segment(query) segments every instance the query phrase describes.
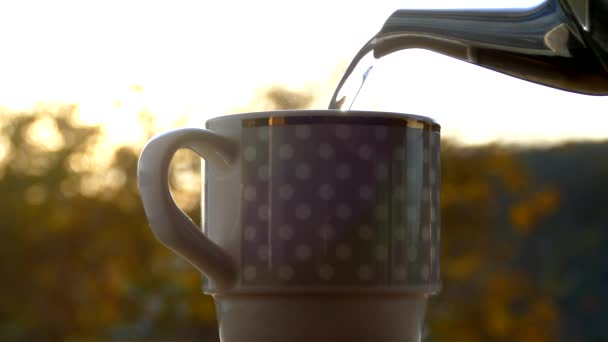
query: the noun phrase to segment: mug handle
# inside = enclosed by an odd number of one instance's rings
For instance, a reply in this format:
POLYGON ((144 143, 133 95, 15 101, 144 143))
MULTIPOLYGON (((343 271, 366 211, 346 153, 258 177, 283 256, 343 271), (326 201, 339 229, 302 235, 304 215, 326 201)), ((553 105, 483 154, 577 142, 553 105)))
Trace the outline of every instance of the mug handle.
POLYGON ((232 257, 220 247, 206 237, 198 226, 177 206, 170 192, 169 183, 169 164, 176 151, 182 148, 188 148, 202 157, 212 166, 224 171, 231 167, 238 153, 238 144, 230 139, 206 129, 185 128, 171 131, 153 137, 145 146, 140 157, 138 167, 138 185, 144 208, 149 225, 158 240, 167 247, 190 263, 211 280, 216 288, 221 290, 229 288, 234 284, 236 277, 236 268, 232 257))

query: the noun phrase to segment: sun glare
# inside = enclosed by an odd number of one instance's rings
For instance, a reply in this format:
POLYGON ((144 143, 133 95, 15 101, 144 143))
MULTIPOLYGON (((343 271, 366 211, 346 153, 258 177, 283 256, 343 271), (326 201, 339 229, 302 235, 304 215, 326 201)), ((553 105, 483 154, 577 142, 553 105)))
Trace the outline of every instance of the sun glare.
MULTIPOLYGON (((278 0, 211 2, 190 1, 176 2, 121 1, 87 2, 60 0, 51 2, 29 1, 0 3, 0 42, 5 53, 0 64, 0 107, 16 110, 28 109, 41 102, 77 104, 81 120, 86 123, 103 125, 112 143, 141 144, 145 137, 140 127, 141 113, 155 114, 158 129, 166 129, 180 125, 201 125, 210 117, 257 109, 255 99, 263 88, 273 84, 283 85, 293 90, 313 90, 315 108, 322 108, 326 105, 340 74, 360 46, 376 32, 390 13, 399 8, 453 8, 453 1, 444 0, 324 1, 314 0, 294 6, 278 0)), ((603 111, 607 101, 595 99, 582 99, 554 91, 536 90, 518 80, 508 80, 485 70, 431 54, 408 53, 395 55, 375 76, 377 86, 363 89, 361 100, 353 108, 384 109, 434 116, 442 124, 446 134, 460 137, 463 142, 484 142, 499 139, 530 140, 554 140, 582 137, 607 137, 600 127, 606 127, 603 111), (577 120, 566 120, 575 111, 577 120), (528 105, 517 105, 524 100, 528 105), (586 124, 595 120, 598 124, 586 124)), ((538 4, 539 0, 496 1, 470 0, 459 2, 459 7, 470 8, 530 7, 538 4)))
POLYGON ((38 148, 49 151, 58 151, 64 144, 63 138, 54 120, 48 117, 42 117, 30 125, 27 131, 26 136, 29 144, 38 148))

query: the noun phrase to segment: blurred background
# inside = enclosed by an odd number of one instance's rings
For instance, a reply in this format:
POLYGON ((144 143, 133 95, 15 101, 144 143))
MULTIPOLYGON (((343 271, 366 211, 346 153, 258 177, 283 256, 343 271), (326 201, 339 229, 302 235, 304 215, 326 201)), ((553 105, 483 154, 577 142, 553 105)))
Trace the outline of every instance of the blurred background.
MULTIPOLYGON (((539 2, 528 0, 506 1, 311 0, 298 3, 274 0, 209 2, 181 1, 36 1, 0 2, 0 266, 0 341, 218 341, 212 298, 201 293, 199 273, 158 244, 147 227, 136 186, 136 162, 142 146, 153 134, 176 127, 202 126, 209 117, 247 111, 299 108, 324 108, 352 56, 373 35, 396 8, 529 7, 539 2)), ((396 111, 431 116, 441 124, 443 138, 442 249, 443 291, 432 298, 425 328, 425 341, 603 341, 608 318, 600 309, 608 304, 608 258, 605 252, 608 245, 608 99, 571 94, 535 85, 428 52, 413 50, 393 54, 378 61, 353 108, 396 111)), ((181 150, 172 163, 171 181, 176 200, 195 220, 200 221, 200 160, 191 153, 181 150)))

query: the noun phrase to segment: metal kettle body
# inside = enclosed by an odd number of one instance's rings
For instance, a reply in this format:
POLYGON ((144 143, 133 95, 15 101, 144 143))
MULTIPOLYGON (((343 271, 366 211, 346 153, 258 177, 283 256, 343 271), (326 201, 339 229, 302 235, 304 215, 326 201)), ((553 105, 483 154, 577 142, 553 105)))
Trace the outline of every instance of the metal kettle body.
POLYGON ((339 85, 338 90, 363 56, 373 52, 374 57, 378 58, 399 50, 414 48, 426 49, 532 82, 572 92, 593 95, 608 95, 608 0, 548 0, 538 6, 526 9, 478 10, 397 10, 387 19, 382 28, 363 48, 356 56, 339 85))

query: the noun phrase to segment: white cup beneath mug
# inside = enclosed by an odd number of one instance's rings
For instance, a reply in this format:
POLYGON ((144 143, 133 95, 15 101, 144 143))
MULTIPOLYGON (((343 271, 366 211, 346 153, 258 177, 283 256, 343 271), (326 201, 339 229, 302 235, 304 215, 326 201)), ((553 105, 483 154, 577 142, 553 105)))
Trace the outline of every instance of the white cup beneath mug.
POLYGON ((440 128, 432 119, 405 114, 361 111, 294 110, 243 114, 219 117, 208 121, 205 129, 179 129, 154 137, 143 150, 139 164, 139 186, 150 227, 161 242, 191 263, 205 275, 204 290, 215 298, 221 339, 225 342, 294 341, 419 341, 428 297, 440 289, 439 251, 440 231, 440 128), (204 221, 203 232, 176 206, 169 191, 168 168, 172 155, 180 148, 189 148, 206 160, 204 221))

